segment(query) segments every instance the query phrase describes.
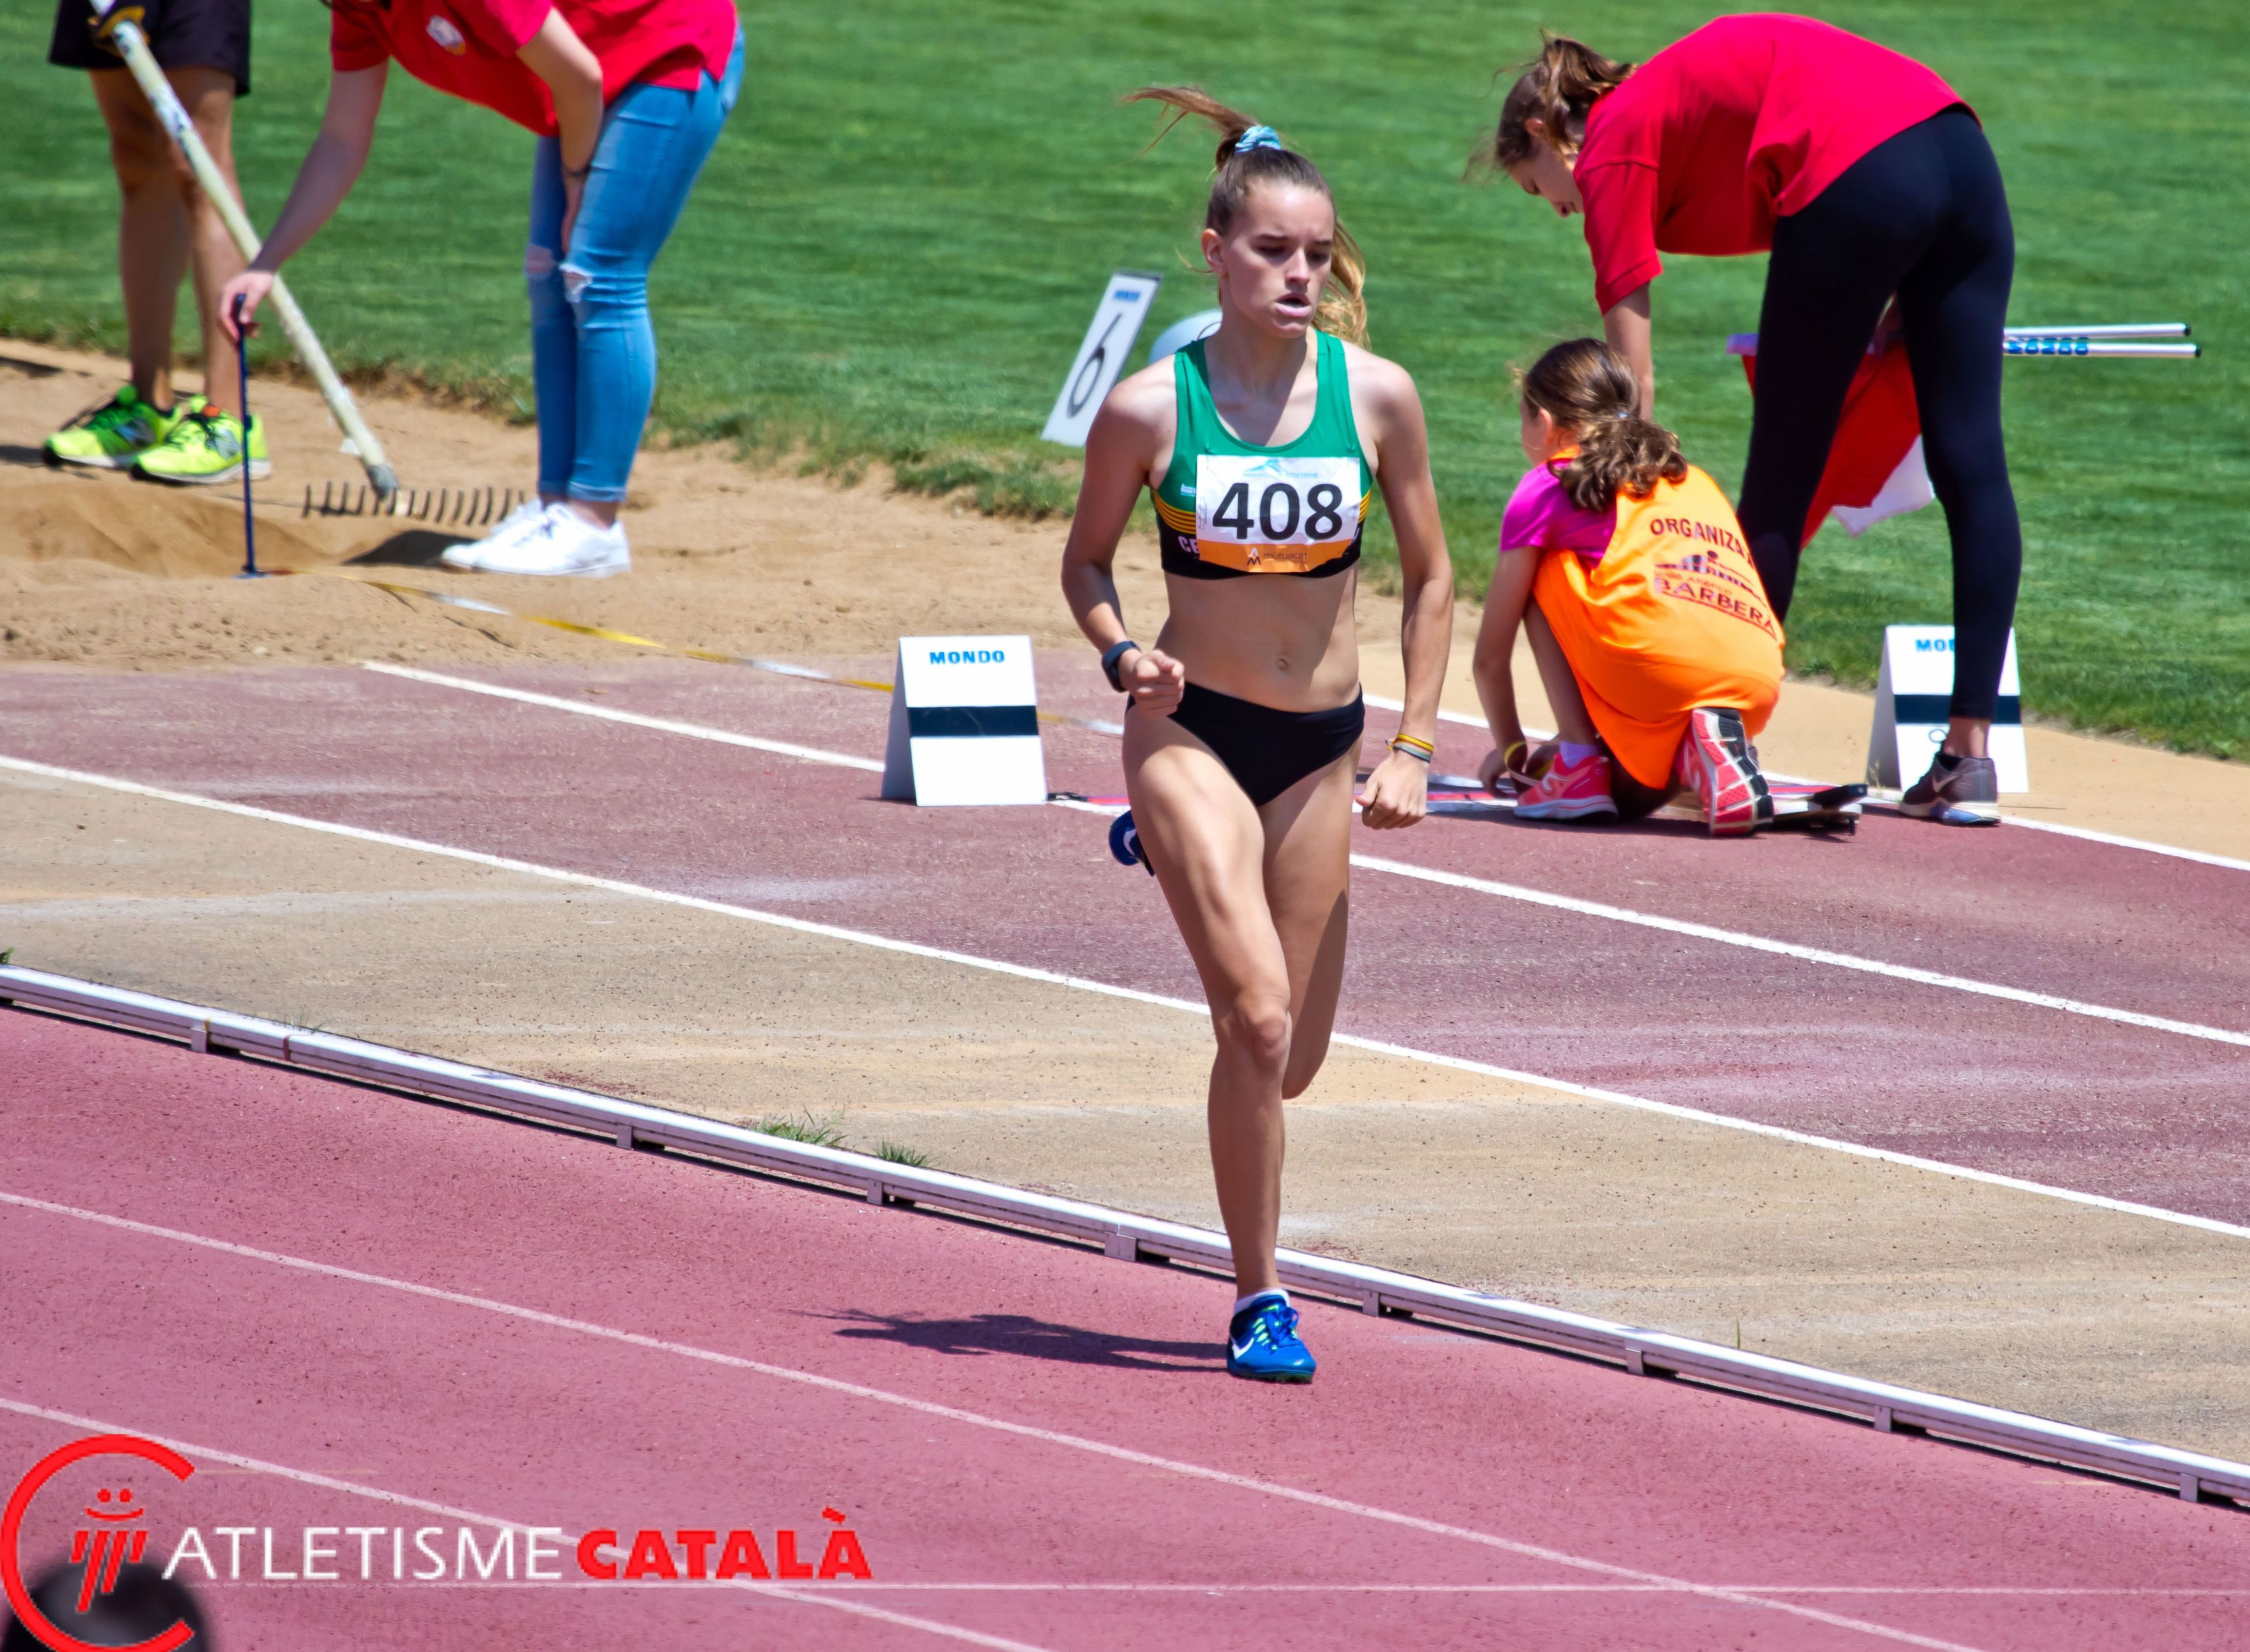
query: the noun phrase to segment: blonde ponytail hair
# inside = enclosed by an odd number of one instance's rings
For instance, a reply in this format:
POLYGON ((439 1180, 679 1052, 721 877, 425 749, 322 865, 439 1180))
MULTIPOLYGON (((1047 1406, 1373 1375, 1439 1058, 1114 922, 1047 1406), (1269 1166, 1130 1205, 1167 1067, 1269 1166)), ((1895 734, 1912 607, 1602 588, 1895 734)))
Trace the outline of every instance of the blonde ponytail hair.
MULTIPOLYGON (((1197 86, 1147 86, 1126 94, 1123 102, 1155 101, 1173 110, 1171 120, 1157 133, 1157 141, 1181 120, 1193 115, 1208 122, 1219 134, 1213 180, 1206 213, 1206 227, 1223 236, 1230 231, 1255 185, 1271 183, 1311 189, 1333 201, 1333 192, 1321 170, 1304 155, 1273 142, 1242 148, 1240 141, 1260 125, 1251 117, 1222 104, 1197 86)), ((1367 342, 1364 255, 1339 220, 1336 227, 1329 271, 1316 309, 1315 325, 1322 330, 1363 348, 1367 342)))

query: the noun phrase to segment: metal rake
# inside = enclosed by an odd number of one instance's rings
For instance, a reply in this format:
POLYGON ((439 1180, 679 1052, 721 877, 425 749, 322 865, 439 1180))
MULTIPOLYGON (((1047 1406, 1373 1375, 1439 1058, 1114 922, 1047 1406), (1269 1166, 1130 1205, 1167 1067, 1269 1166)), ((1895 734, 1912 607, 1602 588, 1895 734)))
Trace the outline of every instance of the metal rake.
POLYGON ((438 526, 477 527, 498 520, 531 496, 511 487, 399 489, 383 496, 368 485, 324 481, 316 501, 310 484, 307 484, 300 518, 375 515, 410 519, 438 526))

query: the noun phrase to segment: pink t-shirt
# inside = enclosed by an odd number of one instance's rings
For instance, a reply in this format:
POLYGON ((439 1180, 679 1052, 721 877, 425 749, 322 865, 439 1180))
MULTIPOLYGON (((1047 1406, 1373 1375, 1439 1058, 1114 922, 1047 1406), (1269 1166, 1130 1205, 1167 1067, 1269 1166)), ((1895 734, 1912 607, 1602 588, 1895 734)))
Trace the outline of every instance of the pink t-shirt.
POLYGON ((1572 503, 1557 478, 1569 461, 1556 460, 1534 465, 1521 479, 1504 512, 1499 542, 1500 551, 1569 549, 1591 564, 1602 559, 1615 535, 1616 512, 1614 504, 1601 512, 1588 512, 1572 503))

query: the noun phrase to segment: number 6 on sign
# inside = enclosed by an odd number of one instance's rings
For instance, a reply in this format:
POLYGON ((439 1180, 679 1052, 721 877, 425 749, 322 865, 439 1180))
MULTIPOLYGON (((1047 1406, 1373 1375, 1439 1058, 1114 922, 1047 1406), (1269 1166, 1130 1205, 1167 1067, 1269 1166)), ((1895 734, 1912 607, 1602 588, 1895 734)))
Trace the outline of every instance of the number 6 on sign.
POLYGON ((1082 447, 1101 403, 1120 375, 1162 281, 1159 274, 1126 271, 1113 275, 1042 433, 1043 439, 1082 447))
POLYGON ((1336 560, 1350 549, 1360 532, 1363 500, 1360 492, 1360 461, 1355 458, 1266 458, 1205 453, 1197 457, 1197 554, 1199 560, 1249 573, 1302 573, 1336 560))

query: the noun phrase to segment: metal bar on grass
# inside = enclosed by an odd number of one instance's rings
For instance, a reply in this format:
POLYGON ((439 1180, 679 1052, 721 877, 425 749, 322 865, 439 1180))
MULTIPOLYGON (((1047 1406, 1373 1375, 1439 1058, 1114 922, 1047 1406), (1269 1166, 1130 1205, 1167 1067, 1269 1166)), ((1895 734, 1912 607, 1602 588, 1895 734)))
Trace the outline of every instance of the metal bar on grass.
MULTIPOLYGON (((2200 345, 2184 341, 2165 341, 2142 337, 2153 328, 2130 327, 2110 330, 2094 328, 2061 331, 2006 329, 2000 345, 2004 356, 2122 359, 2195 359, 2200 355, 2200 345)), ((1755 357, 1758 353, 1758 335, 1753 332, 1728 334, 1725 353, 1736 357, 1755 357)), ((2164 324, 2184 334, 2186 324, 2164 324)))
MULTIPOLYGON (((255 259, 261 248, 259 238, 149 50, 143 31, 134 19, 121 17, 107 31, 162 124, 187 159, 205 196, 211 200, 245 259, 255 259)), ((324 400, 350 440, 379 498, 395 493, 397 484, 381 444, 367 425, 310 325, 278 272, 269 293, 285 332, 299 357, 315 379, 324 400)), ((120 0, 89 0, 96 19, 105 19, 120 0)))
POLYGON ((2070 358, 2136 359, 2195 359, 2200 355, 2200 346, 2194 342, 2136 341, 2067 334, 2031 334, 2003 338, 2003 355, 2070 358))
POLYGON ((2179 322, 2139 324, 2097 324, 2077 326, 2005 327, 2004 338, 2070 337, 2093 339, 2184 339, 2191 334, 2191 324, 2179 322))

